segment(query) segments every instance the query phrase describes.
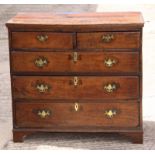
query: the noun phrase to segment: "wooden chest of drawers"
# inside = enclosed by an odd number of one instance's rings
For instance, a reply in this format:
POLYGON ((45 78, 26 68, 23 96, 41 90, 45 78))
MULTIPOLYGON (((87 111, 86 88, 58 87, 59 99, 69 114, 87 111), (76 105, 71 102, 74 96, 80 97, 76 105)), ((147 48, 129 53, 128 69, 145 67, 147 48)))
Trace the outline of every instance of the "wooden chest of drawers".
POLYGON ((10 64, 11 72, 12 96, 13 118, 13 138, 14 142, 18 142, 22 141, 24 137, 35 132, 103 132, 118 133, 129 138, 134 143, 142 143, 143 139, 142 116, 142 36, 143 18, 139 12, 122 12, 118 13, 95 13, 73 14, 28 13, 20 13, 6 23, 9 33, 10 64))

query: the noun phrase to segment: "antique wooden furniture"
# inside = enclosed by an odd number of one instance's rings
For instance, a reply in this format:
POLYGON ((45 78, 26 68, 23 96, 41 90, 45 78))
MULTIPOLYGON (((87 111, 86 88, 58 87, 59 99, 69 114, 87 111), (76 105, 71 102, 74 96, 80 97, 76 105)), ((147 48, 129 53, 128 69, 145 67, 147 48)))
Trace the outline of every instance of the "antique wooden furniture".
POLYGON ((23 137, 36 132, 99 132, 118 133, 129 138, 134 143, 142 143, 143 139, 142 116, 142 35, 143 19, 141 13, 137 12, 115 12, 111 13, 55 14, 47 13, 20 13, 6 23, 9 33, 10 65, 11 73, 12 95, 13 119, 13 138, 14 142, 19 142, 23 140, 23 137))

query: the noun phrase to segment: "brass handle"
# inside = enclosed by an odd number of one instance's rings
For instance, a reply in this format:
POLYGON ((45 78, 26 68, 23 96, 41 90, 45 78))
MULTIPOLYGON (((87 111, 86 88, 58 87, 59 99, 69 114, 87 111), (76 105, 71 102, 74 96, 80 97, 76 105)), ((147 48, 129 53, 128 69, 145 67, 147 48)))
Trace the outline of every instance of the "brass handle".
POLYGON ((112 41, 114 39, 114 35, 110 34, 107 34, 102 36, 102 40, 104 43, 108 43, 112 41))
POLYGON ((42 110, 38 110, 37 114, 39 117, 44 119, 45 118, 51 115, 51 111, 49 110, 44 110, 46 109, 42 110))
POLYGON ((37 67, 41 68, 49 63, 47 59, 48 58, 42 57, 38 57, 40 58, 35 59, 34 63, 37 67))
POLYGON ((114 83, 109 83, 105 85, 104 86, 104 90, 109 93, 111 93, 117 90, 119 86, 118 84, 114 83))
POLYGON ((42 42, 46 42, 44 41, 48 40, 48 36, 46 35, 37 35, 37 37, 36 37, 38 41, 42 42))
POLYGON ((38 83, 36 84, 36 88, 40 93, 44 93, 50 90, 51 88, 51 86, 45 83, 38 83))
POLYGON ((110 58, 106 58, 104 61, 105 66, 107 67, 111 67, 117 63, 118 61, 115 59, 110 58))
POLYGON ((81 54, 80 56, 77 52, 73 52, 72 55, 69 55, 69 59, 73 61, 73 63, 75 63, 79 60, 81 59, 81 54))
POLYGON ((72 85, 74 85, 76 88, 77 86, 82 84, 82 82, 79 78, 75 76, 72 80, 70 80, 69 84, 72 85))
POLYGON ((106 110, 104 114, 109 118, 110 118, 114 117, 117 113, 117 110, 109 109, 111 110, 106 110))

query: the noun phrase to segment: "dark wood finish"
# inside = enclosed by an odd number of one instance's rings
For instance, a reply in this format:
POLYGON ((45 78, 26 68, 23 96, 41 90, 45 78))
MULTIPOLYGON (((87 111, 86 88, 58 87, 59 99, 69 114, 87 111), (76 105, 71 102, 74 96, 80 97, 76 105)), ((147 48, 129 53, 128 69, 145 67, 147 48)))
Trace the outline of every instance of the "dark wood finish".
POLYGON ((11 76, 12 96, 13 122, 13 138, 14 142, 21 142, 25 136, 38 132, 99 132, 118 133, 123 136, 128 138, 134 143, 143 143, 142 101, 142 29, 144 22, 141 13, 137 12, 112 12, 110 13, 86 13, 76 14, 78 13, 66 14, 38 13, 19 13, 5 24, 9 31, 10 69, 11 76), (40 120, 31 110, 37 108, 43 108, 52 108, 52 116, 57 116, 40 120), (105 118, 103 110, 106 108, 115 108, 120 109, 117 115, 110 119, 105 118), (48 63, 42 67, 37 67, 34 64, 35 59, 40 56, 47 57, 48 63), (111 67, 106 67, 104 63, 104 58, 110 58, 119 60, 111 67), (39 81, 44 82, 45 89, 48 89, 47 84, 50 84, 49 91, 39 92, 35 87, 36 81, 39 82, 39 90, 43 88, 39 81), (110 82, 114 90, 112 93, 105 92, 104 86, 110 82), (76 63, 72 61, 72 55, 75 51, 79 56, 76 63), (74 87, 73 77, 77 77, 80 79, 78 85, 74 87), (41 38, 41 42, 36 39, 37 35, 49 36, 41 38), (79 111, 75 112, 75 103, 78 102, 79 107, 79 111), (106 39, 101 38, 105 35, 106 39), (113 84, 116 84, 117 90, 113 84), (109 37, 111 38, 109 42, 109 37))
POLYGON ((143 144, 143 131, 140 131, 136 132, 124 132, 119 134, 121 135, 128 138, 133 142, 131 143, 138 144, 143 144))
POLYGON ((43 48, 50 49, 72 49, 73 47, 73 41, 72 39, 73 37, 71 33, 63 33, 39 32, 12 32, 12 44, 11 44, 13 49, 17 49, 32 48, 38 48, 45 49, 43 48), (49 37, 45 41, 41 42, 37 39, 37 36, 45 36, 49 37))
POLYGON ((137 127, 139 124, 139 112, 138 107, 140 106, 136 103, 129 103, 127 104, 123 103, 119 103, 115 102, 117 103, 107 103, 109 104, 103 103, 78 103, 79 107, 78 111, 75 111, 75 103, 27 103, 18 103, 14 106, 16 106, 16 126, 19 127, 32 127, 42 128, 44 127, 51 128, 55 126, 58 128, 61 127, 89 127, 93 126, 100 127, 129 127, 129 128, 133 127, 137 127), (51 111, 51 115, 46 118, 39 118, 41 117, 37 115, 39 110, 43 110, 45 109, 49 110, 51 111), (110 118, 105 115, 105 111, 110 110, 110 109, 117 110, 116 115, 115 115, 111 118, 110 118))
MULTIPOLYGON (((129 132, 125 131, 126 132, 119 132, 121 131, 116 132, 116 130, 115 128, 115 132, 110 130, 104 130, 105 133, 108 134, 111 132, 110 134, 116 135, 115 136, 117 135, 115 134, 119 134, 119 135, 123 137, 121 138, 128 138, 132 143, 137 144, 143 144, 143 131, 139 131, 133 130, 129 132)), ((13 141, 16 142, 23 142, 24 138, 25 138, 30 135, 36 133, 47 132, 49 131, 43 130, 39 130, 39 132, 36 128, 35 131, 35 133, 33 129, 24 129, 24 132, 23 129, 14 129, 13 132, 13 141)), ((84 130, 79 132, 82 134, 85 134, 85 132, 88 132, 88 130, 86 131, 84 130), (83 133, 81 133, 82 131, 83 133)), ((98 137, 99 136, 103 133, 98 132, 98 137)), ((91 134, 93 133, 92 131, 91 134)), ((97 133, 95 133, 96 134, 97 136, 97 133)), ((51 128, 50 130, 52 130, 51 128)), ((71 132, 70 130, 69 132, 71 132)), ((78 132, 77 130, 76 132, 78 132)), ((61 134, 60 132, 59 134, 61 134)), ((74 134, 76 134, 75 132, 74 134)))
POLYGON ((28 131, 17 131, 13 130, 13 141, 16 142, 23 142, 25 137, 27 137, 27 136, 32 134, 34 132, 28 131))
POLYGON ((77 45, 78 49, 85 49, 106 48, 139 48, 139 43, 140 32, 98 32, 94 33, 92 32, 90 33, 77 33, 77 45), (108 42, 104 42, 103 40, 103 36, 107 36, 108 35, 113 35, 113 39, 112 40, 108 42))
POLYGON ((73 76, 68 77, 64 76, 59 77, 59 76, 50 77, 44 76, 36 76, 38 77, 33 76, 29 77, 23 76, 18 77, 17 76, 13 77, 13 95, 15 99, 135 99, 139 97, 139 78, 135 76, 128 77, 124 77, 118 76, 110 77, 82 76, 78 76, 80 83, 75 87, 71 82, 74 78, 73 76), (45 84, 49 85, 50 89, 49 91, 40 93, 36 87, 39 84, 43 84, 47 85, 45 84), (117 89, 110 93, 105 90, 104 87, 105 86, 112 83, 116 83, 116 88, 117 89))
POLYGON ((106 29, 111 31, 112 30, 123 30, 138 29, 142 27, 143 27, 144 23, 143 18, 140 12, 114 12, 94 13, 78 13, 60 14, 62 13, 57 14, 49 13, 41 12, 43 13, 19 13, 14 17, 11 19, 6 23, 7 27, 12 28, 17 30, 25 28, 33 28, 33 32, 36 29, 52 29, 61 31, 65 30, 72 31, 80 31, 85 30, 83 31, 94 30, 92 31, 99 30, 104 30, 106 29))
POLYGON ((73 103, 51 103, 53 104, 45 103, 29 103, 27 104, 23 103, 19 103, 17 104, 16 105, 16 126, 19 127, 26 127, 49 128, 55 126, 59 128, 66 126, 69 128, 72 127, 80 126, 85 127, 93 126, 100 127, 127 127, 125 128, 132 127, 137 127, 139 124, 139 120, 138 118, 139 114, 138 105, 135 103, 130 103, 126 104, 122 103, 112 103, 108 104, 98 103, 78 103, 79 107, 79 111, 75 111, 75 107, 74 109, 75 104, 73 103), (38 116, 38 111, 40 111, 45 109, 49 110, 51 111, 51 115, 46 118, 40 118, 40 116, 38 116), (111 118, 110 118, 105 115, 105 111, 110 109, 113 109, 117 111, 115 115, 111 118))
POLYGON ((123 73, 138 73, 139 71, 139 53, 137 52, 107 52, 77 52, 79 59, 75 62, 74 62, 72 57, 74 53, 72 52, 24 52, 20 51, 22 52, 11 52, 12 66, 12 71, 18 73, 24 72, 29 73, 29 72, 42 73, 60 73, 58 72, 64 73, 66 72, 71 73, 75 72, 82 73, 88 72, 93 73, 118 73, 116 72, 123 73), (49 62, 42 67, 38 67, 35 63, 35 62, 38 58, 42 58, 43 57, 49 62), (106 66, 104 61, 109 59, 118 61, 111 67, 106 66))

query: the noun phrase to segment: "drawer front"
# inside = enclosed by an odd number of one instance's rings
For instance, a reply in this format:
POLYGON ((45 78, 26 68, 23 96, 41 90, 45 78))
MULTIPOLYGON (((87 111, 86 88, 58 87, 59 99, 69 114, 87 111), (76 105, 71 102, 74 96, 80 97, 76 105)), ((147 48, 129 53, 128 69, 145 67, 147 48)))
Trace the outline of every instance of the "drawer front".
POLYGON ((123 52, 125 53, 119 52, 11 52, 12 71, 15 72, 41 72, 43 73, 48 72, 52 73, 59 72, 69 73, 74 72, 81 72, 98 73, 96 72, 103 73, 101 72, 115 73, 119 72, 124 73, 128 72, 130 73, 134 73, 139 72, 139 53, 137 52, 131 53, 133 52, 123 52))
POLYGON ((137 127, 139 124, 139 105, 136 103, 17 103, 16 105, 15 103, 16 109, 16 126, 21 127, 36 127, 41 128, 46 127, 58 129, 62 127, 80 127, 82 130, 82 127, 137 127))
POLYGON ((71 33, 61 33, 43 32, 12 32, 12 42, 11 42, 13 50, 14 49, 22 49, 26 48, 31 49, 65 49, 72 49, 73 47, 73 37, 71 33))
POLYGON ((77 36, 77 45, 79 49, 93 49, 98 48, 96 49, 108 48, 106 49, 113 48, 111 49, 116 48, 139 48, 140 46, 140 32, 98 32, 94 33, 78 33, 77 36))
POLYGON ((122 77, 124 76, 113 76, 109 77, 105 76, 106 77, 90 76, 81 76, 77 77, 69 76, 55 76, 51 77, 43 76, 14 76, 13 79, 13 95, 15 99, 137 99, 139 96, 139 78, 136 76, 122 77))

